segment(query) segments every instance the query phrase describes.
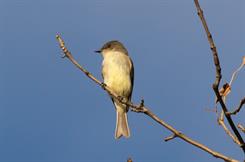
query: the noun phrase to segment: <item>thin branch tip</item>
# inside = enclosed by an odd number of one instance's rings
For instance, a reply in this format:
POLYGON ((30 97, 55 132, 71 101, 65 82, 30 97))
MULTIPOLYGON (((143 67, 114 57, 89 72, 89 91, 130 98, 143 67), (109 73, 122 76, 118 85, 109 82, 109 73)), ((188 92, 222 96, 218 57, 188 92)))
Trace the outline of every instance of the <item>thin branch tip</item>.
POLYGON ((144 99, 141 99, 140 107, 144 107, 144 99))
POLYGON ((164 141, 167 142, 177 137, 176 134, 174 134, 170 136, 165 138, 164 141))
POLYGON ((240 130, 244 133, 245 133, 245 127, 241 124, 239 124, 237 125, 240 130))
POLYGON ((240 111, 245 103, 245 96, 244 98, 240 100, 240 104, 239 105, 235 110, 231 112, 227 112, 227 115, 235 115, 240 112, 240 111))

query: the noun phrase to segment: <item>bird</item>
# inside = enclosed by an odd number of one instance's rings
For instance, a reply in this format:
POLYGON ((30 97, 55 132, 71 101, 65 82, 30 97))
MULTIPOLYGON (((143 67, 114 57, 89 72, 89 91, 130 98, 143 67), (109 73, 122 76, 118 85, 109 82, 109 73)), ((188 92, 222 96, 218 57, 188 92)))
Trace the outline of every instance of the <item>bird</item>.
MULTIPOLYGON (((116 40, 112 40, 105 43, 100 49, 94 52, 101 54, 103 58, 102 65, 102 73, 103 83, 111 89, 115 93, 119 96, 123 98, 126 102, 131 100, 133 90, 134 80, 134 68, 133 63, 129 55, 127 50, 124 45, 120 42, 116 40)), ((130 135, 130 130, 128 124, 127 114, 129 107, 123 104, 118 101, 119 100, 111 98, 116 110, 116 122, 115 135, 115 139, 118 139, 123 136, 129 139, 130 135)))

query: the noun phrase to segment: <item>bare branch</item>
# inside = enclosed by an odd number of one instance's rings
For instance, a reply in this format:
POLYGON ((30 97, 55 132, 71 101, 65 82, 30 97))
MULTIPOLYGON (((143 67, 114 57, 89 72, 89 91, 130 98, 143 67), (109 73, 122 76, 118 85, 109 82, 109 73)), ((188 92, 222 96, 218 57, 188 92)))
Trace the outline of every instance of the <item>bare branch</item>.
POLYGON ((165 142, 167 142, 177 137, 174 133, 173 135, 169 136, 164 139, 165 142))
POLYGON ((245 127, 240 124, 238 124, 238 128, 244 133, 245 133, 245 127))
POLYGON ((204 28, 207 35, 208 40, 210 45, 211 51, 212 49, 214 63, 216 68, 216 78, 215 82, 213 86, 217 88, 218 89, 220 82, 220 81, 222 77, 221 73, 221 69, 219 60, 218 55, 216 48, 216 47, 212 38, 212 36, 207 25, 207 23, 204 17, 203 12, 203 11, 200 6, 198 0, 194 0, 195 4, 197 9, 198 15, 200 18, 204 28))
POLYGON ((194 0, 197 10, 199 16, 206 33, 208 41, 210 45, 211 50, 213 55, 214 64, 216 69, 216 77, 215 81, 213 85, 213 89, 216 95, 217 99, 221 106, 225 114, 225 116, 231 128, 238 139, 241 145, 240 146, 242 149, 244 153, 245 151, 245 144, 242 137, 241 136, 232 119, 230 114, 227 113, 228 111, 226 106, 219 92, 219 87, 220 81, 222 77, 221 73, 221 69, 219 61, 218 53, 217 52, 216 47, 212 38, 212 36, 208 28, 207 23, 204 17, 203 12, 199 4, 198 0, 194 0))
POLYGON ((153 113, 145 106, 144 105, 144 100, 142 100, 140 104, 137 105, 132 103, 132 102, 127 101, 126 103, 125 99, 121 99, 121 97, 114 93, 108 86, 101 82, 97 79, 90 73, 86 70, 80 65, 76 62, 72 55, 65 46, 65 44, 64 42, 58 34, 56 37, 59 43, 60 47, 65 55, 66 59, 67 58, 79 69, 88 77, 96 83, 101 86, 101 88, 108 92, 109 95, 123 104, 124 104, 130 107, 131 110, 139 113, 143 113, 150 117, 164 127, 170 131, 176 136, 190 144, 195 146, 212 155, 217 158, 223 159, 225 161, 233 162, 237 162, 237 160, 230 158, 226 156, 211 149, 206 146, 195 141, 185 135, 174 128, 159 118, 153 113))
POLYGON ((235 115, 236 114, 240 111, 242 107, 245 103, 245 96, 240 102, 239 106, 233 111, 231 112, 227 112, 227 114, 231 115, 235 115))
POLYGON ((240 143, 237 138, 238 137, 234 136, 226 126, 224 122, 224 112, 222 111, 219 118, 218 119, 218 124, 221 125, 227 134, 228 135, 231 137, 236 144, 240 145, 240 143))
POLYGON ((241 64, 238 68, 238 69, 235 70, 232 75, 231 79, 229 83, 230 87, 232 84, 232 83, 236 77, 238 72, 243 68, 245 64, 244 59, 245 61, 245 55, 243 58, 243 62, 241 64))

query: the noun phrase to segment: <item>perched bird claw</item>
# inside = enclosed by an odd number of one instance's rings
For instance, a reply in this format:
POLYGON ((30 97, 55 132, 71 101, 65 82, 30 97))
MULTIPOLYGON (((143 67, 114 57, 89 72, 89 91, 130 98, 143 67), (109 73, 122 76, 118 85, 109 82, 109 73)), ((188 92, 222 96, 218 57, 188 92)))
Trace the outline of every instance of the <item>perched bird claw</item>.
POLYGON ((123 101, 124 97, 120 96, 117 96, 117 98, 121 103, 123 101))
POLYGON ((107 86, 103 81, 101 84, 101 87, 105 90, 106 85, 107 86))

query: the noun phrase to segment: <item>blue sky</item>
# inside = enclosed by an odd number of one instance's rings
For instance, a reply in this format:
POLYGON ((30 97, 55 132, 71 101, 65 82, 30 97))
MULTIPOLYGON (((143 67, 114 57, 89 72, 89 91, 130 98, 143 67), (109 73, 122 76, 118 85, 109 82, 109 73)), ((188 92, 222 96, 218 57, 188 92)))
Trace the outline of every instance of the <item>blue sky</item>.
MULTIPOLYGON (((244 156, 242 152, 224 132, 222 128, 217 124, 215 114, 206 110, 214 107, 214 94, 211 88, 215 75, 211 52, 195 8, 193 1, 167 0, 157 0, 153 1, 139 0, 132 1, 98 0, 0 0, 0 130, 0 162, 56 162, 119 161, 124 162, 130 156, 135 162, 170 161, 221 161, 179 139, 172 140, 166 143, 162 140, 171 133, 143 114, 129 112, 128 117, 131 133, 131 138, 114 140, 115 119, 116 115, 112 104, 107 94, 87 78, 66 59, 61 59, 61 52, 55 38, 56 33, 60 33, 77 61, 98 78, 101 79, 101 64, 102 58, 92 52, 99 48, 107 41, 116 39, 122 41, 127 48, 135 66, 135 83, 132 101, 138 103, 141 98, 145 98, 145 104, 162 119, 190 137, 221 153, 239 160, 243 160, 244 156)), ((241 0, 234 1, 200 0, 203 9, 219 53, 223 76, 223 83, 230 80, 231 74, 240 64, 245 52, 245 2, 241 0)), ((245 74, 243 69, 234 83, 227 102, 228 108, 234 108, 245 95, 245 74)), ((244 123, 245 110, 243 110, 233 119, 237 123, 244 123)))

